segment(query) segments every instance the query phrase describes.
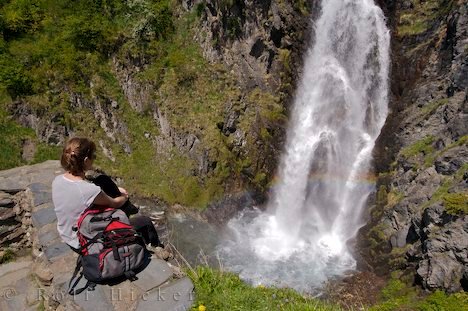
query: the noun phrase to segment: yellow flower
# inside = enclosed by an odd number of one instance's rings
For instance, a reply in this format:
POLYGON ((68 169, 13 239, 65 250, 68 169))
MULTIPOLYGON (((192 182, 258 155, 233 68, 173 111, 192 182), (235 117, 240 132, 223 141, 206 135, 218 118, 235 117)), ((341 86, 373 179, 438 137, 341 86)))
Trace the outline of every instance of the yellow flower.
POLYGON ((199 305, 198 310, 201 311, 206 311, 206 307, 203 305, 199 305))

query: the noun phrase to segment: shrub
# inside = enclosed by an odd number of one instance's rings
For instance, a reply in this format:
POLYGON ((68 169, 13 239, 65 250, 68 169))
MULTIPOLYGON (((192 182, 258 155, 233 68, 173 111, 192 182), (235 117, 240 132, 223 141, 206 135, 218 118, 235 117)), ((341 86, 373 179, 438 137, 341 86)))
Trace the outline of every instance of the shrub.
POLYGON ((19 36, 23 34, 34 32, 40 28, 41 22, 44 17, 44 11, 40 0, 17 0, 8 2, 1 10, 1 14, 3 17, 3 33, 8 38, 19 36))
POLYGON ((32 82, 23 65, 8 55, 4 54, 0 54, 0 82, 7 90, 9 94, 13 99, 21 95, 26 95, 32 93, 32 82))
POLYGON ((468 214, 468 193, 449 193, 447 194, 446 194, 442 197, 443 201, 443 203, 447 212, 448 213, 453 215, 460 214, 468 214))

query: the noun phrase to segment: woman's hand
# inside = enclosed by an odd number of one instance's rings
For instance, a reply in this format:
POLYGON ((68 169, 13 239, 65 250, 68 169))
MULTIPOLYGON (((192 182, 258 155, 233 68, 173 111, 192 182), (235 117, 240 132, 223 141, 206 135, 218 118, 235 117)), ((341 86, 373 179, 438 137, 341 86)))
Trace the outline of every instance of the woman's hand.
POLYGON ((119 190, 122 195, 127 195, 128 197, 128 193, 127 190, 121 187, 118 187, 119 190))
POLYGON ((119 208, 125 204, 126 201, 127 203, 128 198, 128 194, 122 194, 121 196, 114 198, 109 197, 108 195, 101 191, 96 197, 93 202, 94 204, 98 205, 107 206, 115 208, 119 208))

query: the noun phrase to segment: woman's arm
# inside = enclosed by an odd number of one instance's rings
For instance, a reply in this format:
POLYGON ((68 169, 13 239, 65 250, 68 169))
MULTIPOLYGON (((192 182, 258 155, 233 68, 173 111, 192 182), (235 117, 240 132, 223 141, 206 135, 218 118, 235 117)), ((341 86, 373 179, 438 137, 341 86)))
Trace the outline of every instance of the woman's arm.
POLYGON ((118 197, 114 198, 109 197, 109 196, 102 191, 94 198, 93 204, 112 207, 115 208, 120 208, 128 199, 128 194, 125 194, 125 193, 118 197))

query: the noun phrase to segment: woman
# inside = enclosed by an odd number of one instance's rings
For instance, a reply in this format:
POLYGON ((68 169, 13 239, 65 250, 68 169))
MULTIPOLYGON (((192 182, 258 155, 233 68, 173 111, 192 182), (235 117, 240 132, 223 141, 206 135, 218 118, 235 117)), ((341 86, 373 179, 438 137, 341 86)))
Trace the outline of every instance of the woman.
MULTIPOLYGON (((80 245, 76 233, 73 229, 77 222, 81 213, 92 204, 97 205, 116 208, 121 208, 126 212, 134 208, 128 200, 128 194, 125 189, 117 187, 113 181, 106 175, 102 175, 95 179, 95 185, 85 179, 85 172, 92 168, 93 162, 96 158, 96 147, 93 141, 86 138, 78 138, 76 137, 69 140, 65 146, 61 158, 61 165, 66 172, 56 177, 52 184, 52 197, 57 218, 57 229, 63 241, 71 247, 73 251, 80 253, 80 245)), ((145 243, 155 247, 163 245, 160 242, 156 231, 149 217, 143 216, 134 216, 129 219, 134 229, 141 234, 145 243)))

